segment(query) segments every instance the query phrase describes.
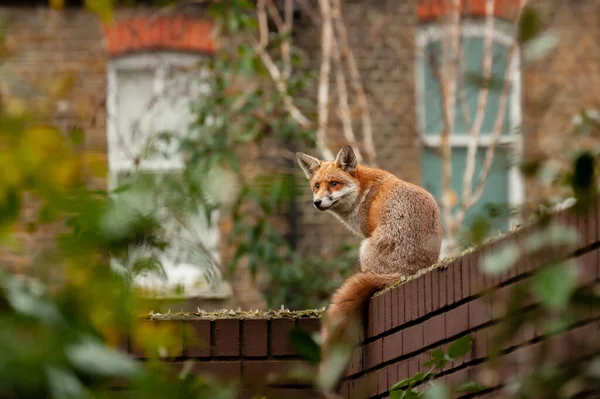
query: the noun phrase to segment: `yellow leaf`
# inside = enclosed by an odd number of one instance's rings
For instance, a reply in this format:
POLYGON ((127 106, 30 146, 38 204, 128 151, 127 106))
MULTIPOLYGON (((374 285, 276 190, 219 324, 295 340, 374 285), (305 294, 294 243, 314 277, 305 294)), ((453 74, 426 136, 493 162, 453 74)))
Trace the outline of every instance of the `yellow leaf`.
POLYGON ((51 8, 59 10, 60 9, 64 8, 64 0, 49 0, 49 4, 51 8))
POLYGON ((88 151, 82 155, 82 161, 87 167, 93 177, 99 177, 103 178, 107 176, 108 172, 106 154, 104 153, 88 151))
POLYGON ((110 22, 112 18, 113 4, 112 0, 85 0, 85 4, 88 10, 98 15, 102 21, 102 22, 106 23, 110 22))
POLYGON ((22 116, 25 112, 26 108, 25 102, 20 99, 14 98, 9 98, 5 100, 5 110, 8 115, 14 117, 22 116))

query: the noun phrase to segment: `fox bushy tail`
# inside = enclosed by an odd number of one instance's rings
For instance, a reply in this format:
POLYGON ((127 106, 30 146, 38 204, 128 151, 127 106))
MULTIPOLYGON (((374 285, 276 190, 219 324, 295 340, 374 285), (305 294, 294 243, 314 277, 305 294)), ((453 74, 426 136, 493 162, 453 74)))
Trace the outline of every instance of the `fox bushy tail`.
POLYGON ((355 345, 359 338, 360 330, 361 312, 372 296, 377 292, 385 288, 390 284, 396 282, 400 279, 400 275, 381 275, 370 272, 359 272, 348 278, 333 295, 322 324, 321 337, 322 335, 322 351, 323 357, 327 356, 331 345, 338 342, 351 345, 355 345))

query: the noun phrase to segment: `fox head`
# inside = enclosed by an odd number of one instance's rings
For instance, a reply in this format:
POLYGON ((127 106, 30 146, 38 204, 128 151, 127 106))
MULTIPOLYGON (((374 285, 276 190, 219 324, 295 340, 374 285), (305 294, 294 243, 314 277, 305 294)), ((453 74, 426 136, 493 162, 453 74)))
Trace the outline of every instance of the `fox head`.
POLYGON ((357 158, 351 147, 346 145, 339 152, 335 160, 331 162, 322 161, 316 158, 300 152, 296 153, 299 165, 303 170, 311 185, 313 193, 313 202, 316 208, 323 211, 328 210, 342 209, 354 204, 359 194, 360 186, 356 174, 358 166, 357 158))

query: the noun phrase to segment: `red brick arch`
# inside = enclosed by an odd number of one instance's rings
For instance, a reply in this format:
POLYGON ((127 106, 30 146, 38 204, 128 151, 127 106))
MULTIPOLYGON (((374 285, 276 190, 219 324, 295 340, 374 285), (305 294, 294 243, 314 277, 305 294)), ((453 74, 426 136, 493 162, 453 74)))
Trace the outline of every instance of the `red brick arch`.
MULTIPOLYGON (((417 13, 418 17, 421 22, 426 22, 438 19, 450 10, 452 6, 452 0, 418 0, 417 13)), ((522 0, 495 0, 494 15, 499 18, 512 19, 516 16, 516 11, 522 0)), ((462 14, 472 16, 486 16, 486 0, 462 0, 462 14)))
POLYGON ((189 19, 180 17, 168 17, 152 18, 138 17, 123 19, 104 26, 105 40, 106 49, 111 57, 122 55, 127 53, 163 50, 170 50, 203 53, 213 53, 215 48, 215 43, 211 34, 213 23, 207 20, 195 19, 189 19))

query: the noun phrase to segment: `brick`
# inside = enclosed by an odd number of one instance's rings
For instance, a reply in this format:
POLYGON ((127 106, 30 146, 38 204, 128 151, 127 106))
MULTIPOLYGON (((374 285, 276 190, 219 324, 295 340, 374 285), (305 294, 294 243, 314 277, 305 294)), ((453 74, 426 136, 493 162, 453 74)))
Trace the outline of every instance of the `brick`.
POLYGON ((426 294, 425 289, 425 285, 424 276, 421 276, 417 278, 417 287, 418 309, 418 316, 419 318, 425 316, 425 300, 426 302, 425 296, 426 294))
POLYGON ((420 371, 420 363, 419 358, 418 356, 414 356, 408 359, 407 358, 408 368, 408 373, 409 377, 414 375, 415 374, 420 371))
POLYGON ((423 349, 423 324, 419 324, 414 326, 410 327, 403 331, 403 345, 402 343, 404 353, 407 354, 423 349))
POLYGON ((192 320, 185 323, 184 328, 184 346, 185 350, 184 354, 189 357, 211 357, 211 320, 192 320))
POLYGON ((418 285, 417 281, 413 279, 414 280, 411 280, 407 283, 410 288, 411 300, 411 318, 412 320, 416 320, 419 316, 419 304, 418 289, 418 285))
POLYGON ((476 252, 469 255, 470 259, 469 264, 469 275, 470 291, 471 295, 475 295, 479 293, 479 287, 477 278, 479 273, 478 255, 476 252))
POLYGON ((382 363, 383 353, 383 347, 381 338, 367 345, 364 352, 365 359, 364 364, 367 370, 377 366, 382 363))
POLYGON ((454 302, 461 301, 463 297, 462 288, 462 266, 463 258, 459 258, 454 261, 452 268, 453 268, 454 286, 454 302))
POLYGON ((492 317, 491 308, 491 304, 487 298, 483 297, 480 297, 473 300, 468 303, 468 328, 473 329, 485 324, 491 321, 492 317))
POLYGON ((598 256, 599 252, 597 249, 588 252, 583 255, 576 258, 575 259, 578 265, 579 277, 579 284, 586 285, 592 283, 596 280, 598 276, 597 270, 598 260, 599 262, 598 256))
POLYGON ((399 331, 390 335, 383 337, 383 362, 386 362, 401 356, 403 355, 403 331, 399 331))
POLYGON ((453 262, 448 265, 446 272, 446 302, 449 306, 454 303, 454 290, 456 289, 455 285, 454 274, 455 270, 454 267, 455 263, 453 262))
POLYGON ((437 311, 440 307, 440 290, 438 282, 439 278, 439 273, 440 275, 439 269, 435 269, 429 273, 431 277, 431 281, 432 303, 432 311, 437 311))
POLYGON ((294 355, 295 353, 289 337, 290 332, 295 328, 295 320, 291 319, 281 319, 275 319, 271 320, 271 352, 273 356, 277 356, 294 355))
POLYGON ((400 285, 391 291, 392 305, 392 327, 394 328, 399 326, 404 323, 404 307, 405 303, 404 298, 404 285, 400 285))
POLYGON ((447 287, 447 283, 446 283, 448 272, 447 274, 447 269, 438 269, 439 271, 438 275, 439 279, 439 300, 440 306, 438 307, 442 308, 446 306, 448 302, 447 301, 447 293, 446 295, 447 287))
POLYGON ((214 355, 218 357, 233 356, 240 356, 240 320, 234 319, 218 319, 214 321, 214 344, 215 346, 214 355))
POLYGON ((370 338, 375 336, 375 324, 378 317, 378 313, 377 315, 378 310, 374 305, 374 299, 370 299, 368 306, 367 315, 367 337, 370 338))
POLYGON ((309 318, 301 318, 296 320, 296 328, 311 333, 315 333, 320 331, 321 327, 321 319, 316 317, 313 317, 309 318))
POLYGON ((470 274, 470 255, 467 255, 462 258, 460 267, 461 271, 461 277, 462 281, 461 285, 462 293, 461 299, 467 298, 471 295, 470 288, 470 280, 469 282, 470 274))
POLYGON ((385 319, 386 311, 385 306, 384 299, 383 295, 379 295, 373 298, 373 305, 375 309, 375 313, 377 314, 375 321, 374 329, 375 337, 385 332, 385 319))
MULTIPOLYGON (((404 288, 405 307, 404 308, 405 322, 409 322, 409 321, 413 320, 413 301, 412 288, 415 287, 411 284, 411 280, 403 284, 404 288)), ((415 305, 416 307, 416 302, 415 305)))
POLYGON ((425 314, 428 314, 432 312, 433 308, 432 302, 433 298, 432 287, 432 274, 433 273, 429 272, 422 277, 424 280, 424 284, 425 310, 425 314))
POLYGON ((474 339, 473 346, 473 359, 479 359, 485 358, 489 355, 488 348, 488 330, 480 330, 473 334, 474 339))
POLYGON ((445 314, 440 314, 427 320, 423 323, 424 335, 424 346, 426 347, 443 340, 446 338, 446 325, 445 314))
POLYGON ((413 375, 409 375, 408 362, 409 358, 404 360, 397 363, 397 380, 399 381, 408 378, 413 375))
POLYGON ((247 320, 243 320, 242 325, 243 336, 242 343, 242 355, 248 357, 266 357, 268 354, 268 328, 266 319, 249 319, 247 320))
POLYGON ((384 324, 385 331, 390 331, 393 327, 393 314, 395 313, 395 309, 393 308, 392 295, 392 290, 387 290, 383 295, 383 301, 385 313, 384 324))
POLYGON ((449 338, 453 337, 467 330, 468 330, 468 305, 462 305, 455 309, 449 311, 445 313, 446 317, 446 337, 449 338))
POLYGON ((597 233, 598 213, 598 202, 594 201, 591 205, 589 210, 589 214, 587 217, 587 245, 591 245, 599 241, 599 237, 597 233))
POLYGON ((387 375, 388 389, 400 380, 398 377, 398 363, 394 363, 387 366, 386 367, 387 375))
POLYGON ((347 371, 347 375, 351 375, 359 373, 363 370, 363 350, 364 352, 363 346, 359 346, 353 350, 353 354, 347 371))
POLYGON ((206 376, 207 375, 212 376, 221 381, 229 381, 238 380, 241 376, 241 361, 237 360, 232 360, 230 361, 222 361, 196 362, 193 366, 193 372, 198 375, 206 376))
POLYGON ((382 368, 378 370, 377 369, 378 389, 378 394, 382 394, 388 391, 389 387, 388 380, 388 373, 386 368, 382 368))

